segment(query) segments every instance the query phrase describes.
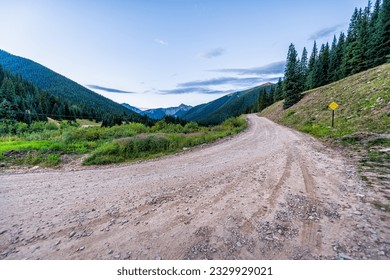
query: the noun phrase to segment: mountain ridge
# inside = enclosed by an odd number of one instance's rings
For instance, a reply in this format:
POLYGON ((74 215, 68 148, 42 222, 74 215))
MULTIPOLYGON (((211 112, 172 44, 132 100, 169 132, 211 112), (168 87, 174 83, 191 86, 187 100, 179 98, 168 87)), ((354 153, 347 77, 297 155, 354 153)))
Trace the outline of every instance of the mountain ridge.
POLYGON ((223 96, 217 99, 210 102, 198 105, 194 107, 181 116, 182 118, 188 121, 195 121, 207 125, 211 125, 218 124, 231 117, 237 116, 247 112, 250 107, 255 105, 258 99, 261 89, 265 88, 269 94, 270 89, 275 85, 271 83, 266 83, 261 85, 245 90, 234 92, 223 96))
POLYGON ((188 105, 182 104, 178 106, 174 107, 162 108, 157 108, 144 110, 140 110, 140 109, 130 105, 126 103, 122 103, 121 105, 134 111, 142 115, 145 115, 153 119, 160 119, 167 115, 167 116, 180 117, 193 107, 188 105))
POLYGON ((132 111, 109 99, 97 93, 92 91, 72 80, 60 74, 41 64, 30 59, 14 55, 3 50, 0 50, 0 63, 5 71, 9 71, 15 75, 19 75, 24 79, 32 83, 41 89, 61 98, 63 98, 73 103, 78 104, 82 110, 90 112, 89 116, 98 117, 102 117, 106 114, 113 115, 127 114, 136 118, 140 117, 136 112, 132 111))

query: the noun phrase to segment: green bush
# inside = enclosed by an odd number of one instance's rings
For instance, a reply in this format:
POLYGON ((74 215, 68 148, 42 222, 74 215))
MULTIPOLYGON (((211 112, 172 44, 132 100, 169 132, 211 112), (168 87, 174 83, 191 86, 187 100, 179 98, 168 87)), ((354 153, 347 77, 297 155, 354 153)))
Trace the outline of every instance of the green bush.
POLYGON ((46 159, 46 160, 45 164, 48 166, 56 166, 60 164, 61 160, 60 154, 49 154, 46 159))
POLYGON ((131 123, 124 126, 133 129, 131 130, 138 134, 143 133, 148 133, 150 129, 143 124, 141 123, 131 123))
POLYGON ((6 135, 8 133, 8 129, 6 124, 2 121, 0 121, 0 135, 6 135))
POLYGON ((171 140, 163 136, 157 135, 153 135, 145 137, 132 137, 119 139, 109 143, 106 143, 96 149, 84 162, 84 164, 102 164, 123 162, 127 160, 132 160, 134 159, 152 156, 164 152, 171 150, 171 140))
POLYGON ((217 127, 203 127, 194 122, 184 125, 168 123, 164 120, 157 122, 151 129, 140 123, 130 123, 125 125, 103 128, 98 126, 82 127, 75 123, 62 121, 59 126, 54 123, 42 122, 35 122, 30 125, 14 122, 0 123, 0 132, 5 132, 4 137, 0 137, 0 142, 2 142, 1 151, 18 150, 25 151, 25 156, 13 161, 17 164, 27 164, 47 166, 55 166, 61 163, 61 154, 72 153, 83 154, 91 152, 83 164, 104 164, 117 163, 140 159, 151 158, 181 150, 185 147, 191 147, 216 140, 227 135, 234 134, 246 128, 246 120, 241 117, 227 120, 217 127))
POLYGON ((33 122, 30 126, 30 132, 39 132, 43 131, 45 126, 45 122, 33 122))
POLYGON ((166 151, 170 149, 171 140, 161 135, 151 135, 144 137, 132 137, 123 139, 115 140, 115 141, 119 146, 119 152, 127 157, 125 158, 132 159, 144 156, 148 154, 154 154, 166 151))
POLYGON ((7 135, 14 135, 16 134, 17 126, 15 121, 11 120, 1 120, 0 123, 0 135, 4 136, 7 135))
POLYGON ((51 122, 46 122, 44 127, 46 131, 47 130, 59 130, 60 128, 60 126, 55 123, 51 122))
POLYGON ((29 128, 28 124, 20 122, 19 121, 16 125, 16 133, 17 135, 21 135, 27 132, 28 132, 29 128))
POLYGON ((60 128, 62 129, 66 129, 72 127, 80 127, 80 124, 78 122, 66 120, 62 120, 60 123, 60 128))
POLYGON ((151 129, 151 132, 161 132, 167 127, 167 123, 163 120, 161 120, 157 122, 156 123, 151 129))
POLYGON ((96 141, 100 139, 102 134, 103 133, 104 133, 105 128, 93 127, 89 127, 87 128, 72 128, 68 129, 62 134, 61 139, 64 143, 71 143, 81 141, 96 141))
POLYGON ((187 123, 184 127, 183 130, 184 133, 194 133, 199 131, 200 129, 199 124, 195 122, 191 122, 187 123))

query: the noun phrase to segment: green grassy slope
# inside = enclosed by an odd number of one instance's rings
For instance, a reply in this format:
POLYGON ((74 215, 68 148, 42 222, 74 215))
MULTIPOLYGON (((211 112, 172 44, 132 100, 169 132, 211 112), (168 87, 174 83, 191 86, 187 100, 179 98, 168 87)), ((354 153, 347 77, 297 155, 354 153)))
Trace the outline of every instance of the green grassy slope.
POLYGON ((303 100, 286 110, 282 109, 283 101, 274 104, 262 111, 260 115, 279 123, 316 136, 339 147, 343 147, 342 151, 355 163, 361 178, 367 186, 375 190, 374 195, 368 199, 374 206, 382 211, 390 211, 390 187, 388 183, 390 179, 390 64, 386 64, 352 76, 339 81, 304 93, 303 100), (327 107, 333 100, 340 105, 335 111, 335 127, 331 128, 331 110, 327 107))
POLYGON ((390 64, 386 64, 352 76, 339 81, 304 93, 303 99, 298 103, 286 110, 282 110, 283 101, 276 103, 262 111, 259 115, 267 117, 277 122, 307 133, 321 137, 325 136, 330 137, 340 137, 361 132, 372 133, 390 133, 390 64), (328 106, 333 100, 340 105, 335 111, 335 125, 333 129, 331 126, 331 111, 328 106))

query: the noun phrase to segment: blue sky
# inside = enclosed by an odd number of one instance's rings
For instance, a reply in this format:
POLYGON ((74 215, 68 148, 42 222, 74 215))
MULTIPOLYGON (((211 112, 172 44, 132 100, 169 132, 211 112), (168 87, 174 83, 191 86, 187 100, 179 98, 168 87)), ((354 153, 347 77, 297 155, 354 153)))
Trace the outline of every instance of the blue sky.
POLYGON ((125 102, 141 108, 150 108, 176 106, 182 103, 193 105, 207 102, 234 91, 249 88, 275 79, 283 74, 283 66, 289 44, 293 42, 300 54, 305 45, 310 54, 314 39, 319 43, 331 41, 334 34, 347 30, 350 18, 355 7, 367 6, 367 0, 329 0, 325 1, 305 0, 267 0, 130 0, 126 1, 50 0, 0 0, 0 48, 13 54, 32 59, 97 92, 120 103, 125 102))

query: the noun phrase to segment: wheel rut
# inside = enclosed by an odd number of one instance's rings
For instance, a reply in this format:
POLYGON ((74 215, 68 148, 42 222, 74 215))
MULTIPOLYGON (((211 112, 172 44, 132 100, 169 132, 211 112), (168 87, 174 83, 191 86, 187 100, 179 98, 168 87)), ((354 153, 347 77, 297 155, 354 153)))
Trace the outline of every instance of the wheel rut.
MULTIPOLYGON (((322 238, 320 233, 321 231, 321 227, 319 223, 312 220, 306 220, 303 222, 302 237, 302 244, 314 248, 321 249, 322 238)), ((299 166, 301 171, 304 183, 305 191, 308 197, 309 202, 311 205, 315 205, 318 203, 316 194, 315 185, 315 181, 310 173, 306 163, 302 158, 300 153, 296 153, 299 162, 299 166)))
MULTIPOLYGON (((350 194, 361 192, 356 189, 360 182, 350 172, 342 157, 326 148, 315 139, 254 115, 248 115, 249 127, 245 132, 213 145, 205 146, 180 154, 118 167, 110 166, 72 171, 68 170, 54 170, 17 174, 0 174, 0 259, 220 259, 335 259, 334 243, 341 244, 340 248, 357 248, 362 252, 366 252, 384 240, 389 240, 388 227, 384 226, 377 230, 375 235, 365 229, 371 216, 365 216, 366 203, 350 194), (382 240, 369 243, 375 237, 382 240), (332 173, 332 181, 327 179, 332 173)), ((385 256, 388 248, 383 245, 385 256)))

